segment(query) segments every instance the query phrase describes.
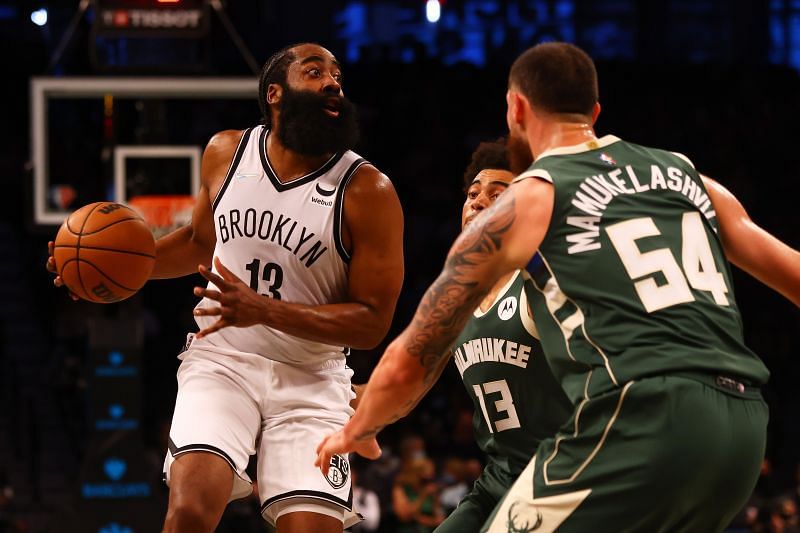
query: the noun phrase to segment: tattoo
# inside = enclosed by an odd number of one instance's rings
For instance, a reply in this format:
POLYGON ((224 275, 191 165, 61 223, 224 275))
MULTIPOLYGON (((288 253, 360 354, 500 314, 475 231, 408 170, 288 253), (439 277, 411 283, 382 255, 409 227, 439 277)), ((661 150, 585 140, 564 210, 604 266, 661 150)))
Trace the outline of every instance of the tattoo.
POLYGON ((484 214, 469 225, 457 240, 447 259, 443 272, 426 292, 406 333, 406 348, 412 356, 417 356, 425 370, 425 384, 431 386, 449 357, 452 343, 465 324, 470 314, 479 303, 484 294, 495 280, 486 279, 487 275, 480 267, 500 251, 502 239, 515 220, 515 195, 512 187, 502 195, 484 214))
POLYGON ((400 407, 400 413, 395 413, 383 424, 377 425, 362 432, 354 437, 354 440, 359 441, 367 440, 373 438, 383 429, 387 426, 397 421, 407 414, 418 402, 418 400, 412 400, 400 407))

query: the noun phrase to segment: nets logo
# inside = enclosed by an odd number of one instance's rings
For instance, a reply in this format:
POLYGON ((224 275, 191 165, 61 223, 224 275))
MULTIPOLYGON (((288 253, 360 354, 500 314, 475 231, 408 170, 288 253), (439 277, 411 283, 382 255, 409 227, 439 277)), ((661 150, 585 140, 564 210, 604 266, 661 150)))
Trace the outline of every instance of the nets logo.
POLYGON ((509 296, 503 300, 498 307, 498 315, 501 320, 506 321, 513 317, 515 315, 517 308, 517 298, 513 296, 509 296))
POLYGON ((326 477, 330 485, 335 489, 339 489, 343 487, 347 481, 349 476, 349 470, 350 468, 346 458, 340 455, 333 455, 330 460, 330 467, 326 477))

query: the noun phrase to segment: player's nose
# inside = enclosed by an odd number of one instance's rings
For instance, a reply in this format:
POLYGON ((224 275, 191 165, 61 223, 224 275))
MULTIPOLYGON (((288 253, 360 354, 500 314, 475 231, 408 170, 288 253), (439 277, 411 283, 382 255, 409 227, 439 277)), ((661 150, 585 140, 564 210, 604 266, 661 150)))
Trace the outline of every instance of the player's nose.
POLYGON ((324 82, 322 88, 322 92, 326 94, 341 95, 341 85, 337 79, 333 75, 329 74, 324 77, 324 82))
POLYGON ((475 199, 472 204, 472 208, 477 211, 481 211, 486 208, 490 204, 489 200, 487 196, 481 193, 475 199))

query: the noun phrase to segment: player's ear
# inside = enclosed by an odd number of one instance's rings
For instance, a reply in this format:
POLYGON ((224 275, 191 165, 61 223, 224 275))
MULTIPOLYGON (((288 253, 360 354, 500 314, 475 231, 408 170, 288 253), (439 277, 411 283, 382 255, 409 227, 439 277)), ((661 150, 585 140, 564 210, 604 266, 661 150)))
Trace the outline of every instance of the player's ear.
POLYGON ((599 102, 596 102, 594 106, 591 115, 591 124, 594 125, 601 111, 601 106, 599 102))
POLYGON ((275 104, 279 102, 282 96, 283 87, 280 84, 274 83, 268 86, 267 91, 266 99, 268 104, 275 104))
POLYGON ((515 126, 523 130, 524 130, 525 122, 525 110, 527 102, 520 93, 512 88, 509 88, 506 95, 507 105, 507 120, 510 132, 515 126))

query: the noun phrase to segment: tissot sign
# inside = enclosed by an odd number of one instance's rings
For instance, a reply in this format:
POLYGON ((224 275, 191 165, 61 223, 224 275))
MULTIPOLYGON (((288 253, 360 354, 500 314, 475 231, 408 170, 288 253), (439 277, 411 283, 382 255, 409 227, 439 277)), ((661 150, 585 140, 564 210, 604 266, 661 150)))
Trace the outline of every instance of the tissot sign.
POLYGON ((208 13, 205 2, 184 0, 169 3, 154 1, 101 1, 97 2, 95 22, 95 29, 100 33, 108 35, 121 35, 134 36, 157 35, 181 37, 197 37, 205 34, 208 29, 208 13))

